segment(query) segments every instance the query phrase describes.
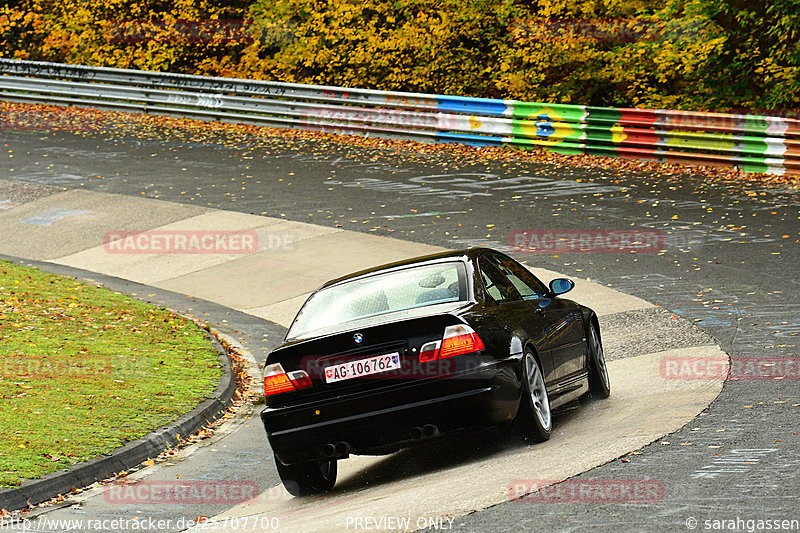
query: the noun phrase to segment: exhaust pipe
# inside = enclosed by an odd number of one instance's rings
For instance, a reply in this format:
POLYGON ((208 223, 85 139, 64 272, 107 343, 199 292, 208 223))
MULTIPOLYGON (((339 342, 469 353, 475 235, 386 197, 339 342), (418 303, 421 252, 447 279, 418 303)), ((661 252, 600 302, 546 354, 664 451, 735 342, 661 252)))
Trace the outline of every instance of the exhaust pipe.
POLYGON ((422 429, 423 436, 427 438, 433 437, 439 433, 437 426, 430 424, 426 424, 422 429))
POLYGON ((351 450, 351 446, 347 442, 341 441, 335 445, 335 452, 337 456, 347 456, 351 450))
POLYGON ((411 438, 418 440, 424 438, 430 438, 435 436, 439 434, 438 427, 432 424, 427 424, 422 427, 415 427, 411 429, 410 434, 411 438))
POLYGON ((335 455, 336 451, 336 447, 332 444, 329 443, 322 446, 321 451, 323 456, 327 458, 333 457, 335 455))

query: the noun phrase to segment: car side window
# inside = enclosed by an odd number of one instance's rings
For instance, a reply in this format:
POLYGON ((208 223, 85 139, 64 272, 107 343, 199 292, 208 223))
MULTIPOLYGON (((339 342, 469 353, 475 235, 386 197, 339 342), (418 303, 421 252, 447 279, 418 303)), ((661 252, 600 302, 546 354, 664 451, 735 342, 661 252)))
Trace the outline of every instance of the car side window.
POLYGON ((523 299, 529 300, 542 298, 548 291, 546 287, 531 273, 514 260, 505 256, 493 254, 491 256, 492 261, 514 286, 520 294, 523 299))
POLYGON ((485 258, 481 258, 479 264, 482 278, 488 294, 497 302, 520 300, 521 296, 514 286, 496 266, 485 258))

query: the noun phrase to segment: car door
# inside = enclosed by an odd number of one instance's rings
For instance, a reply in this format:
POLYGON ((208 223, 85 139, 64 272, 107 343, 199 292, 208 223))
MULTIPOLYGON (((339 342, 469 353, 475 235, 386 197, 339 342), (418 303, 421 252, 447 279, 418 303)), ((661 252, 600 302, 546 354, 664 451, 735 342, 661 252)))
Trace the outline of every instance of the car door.
POLYGON ((583 373, 585 369, 586 341, 582 319, 579 311, 571 301, 555 297, 544 310, 551 328, 548 332, 548 340, 557 378, 562 384, 567 383, 573 378, 583 373))
POLYGON ((585 340, 584 329, 579 309, 573 302, 559 298, 544 298, 549 291, 542 282, 520 264, 509 257, 499 253, 491 254, 491 258, 498 268, 518 290, 528 305, 528 312, 540 317, 539 323, 545 330, 549 353, 554 369, 554 376, 557 381, 562 383, 569 380, 572 376, 580 374, 584 370, 585 340))
POLYGON ((540 357, 546 385, 550 387, 555 385, 556 379, 555 369, 549 352, 546 331, 545 317, 540 314, 532 313, 530 303, 523 298, 523 292, 527 297, 531 292, 529 288, 521 285, 522 293, 517 287, 499 267, 496 261, 489 254, 480 258, 479 263, 482 279, 488 295, 498 306, 498 315, 507 325, 510 331, 519 337, 521 341, 531 340, 534 344, 540 357))

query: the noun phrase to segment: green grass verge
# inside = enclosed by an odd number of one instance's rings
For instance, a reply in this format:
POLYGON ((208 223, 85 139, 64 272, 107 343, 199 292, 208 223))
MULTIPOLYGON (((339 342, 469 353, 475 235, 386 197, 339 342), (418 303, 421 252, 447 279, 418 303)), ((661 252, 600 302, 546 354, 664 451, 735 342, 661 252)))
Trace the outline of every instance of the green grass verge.
POLYGON ((167 311, 99 287, 6 262, 0 263, 0 486, 12 486, 108 452, 178 418, 213 392, 222 373, 215 346, 194 323, 167 311))

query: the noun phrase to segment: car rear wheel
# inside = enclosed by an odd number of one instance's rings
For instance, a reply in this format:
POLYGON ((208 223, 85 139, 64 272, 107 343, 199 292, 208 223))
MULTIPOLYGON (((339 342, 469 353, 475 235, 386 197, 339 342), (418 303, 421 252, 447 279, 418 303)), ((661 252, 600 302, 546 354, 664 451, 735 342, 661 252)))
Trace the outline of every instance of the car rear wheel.
POLYGON ((525 437, 536 442, 541 442, 550 438, 552 427, 552 418, 547 390, 540 364, 532 352, 526 351, 524 358, 524 371, 523 396, 520 408, 521 412, 520 420, 525 437))
POLYGON ((308 463, 304 463, 293 465, 284 465, 276 458, 277 470, 283 484, 287 491, 294 496, 303 496, 323 493, 332 489, 335 484, 338 470, 336 459, 329 459, 308 463))
POLYGON ((590 328, 590 333, 588 341, 589 345, 589 356, 590 360, 589 377, 590 392, 592 397, 601 399, 608 398, 610 394, 610 382, 602 345, 600 338, 595 326, 593 324, 590 328))

